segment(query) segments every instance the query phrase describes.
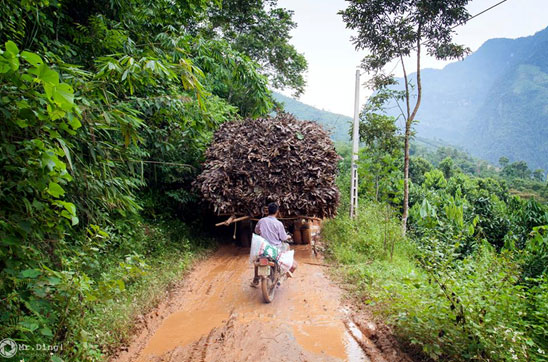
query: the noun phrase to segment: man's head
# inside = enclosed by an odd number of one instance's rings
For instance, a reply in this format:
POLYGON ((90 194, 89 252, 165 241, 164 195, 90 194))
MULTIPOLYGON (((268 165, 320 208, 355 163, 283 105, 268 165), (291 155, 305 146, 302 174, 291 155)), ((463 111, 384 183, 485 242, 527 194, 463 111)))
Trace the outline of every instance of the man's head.
POLYGON ((268 204, 268 214, 271 215, 276 215, 276 214, 278 211, 278 205, 274 202, 268 204))

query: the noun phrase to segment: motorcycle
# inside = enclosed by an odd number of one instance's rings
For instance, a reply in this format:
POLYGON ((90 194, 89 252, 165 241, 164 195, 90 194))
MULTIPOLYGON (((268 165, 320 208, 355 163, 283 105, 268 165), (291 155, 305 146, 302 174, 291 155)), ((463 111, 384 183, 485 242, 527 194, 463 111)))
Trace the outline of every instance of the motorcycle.
POLYGON ((257 274, 259 278, 263 297, 265 303, 270 303, 273 301, 276 291, 277 286, 279 286, 283 280, 287 278, 289 272, 283 272, 277 260, 274 259, 268 256, 258 256, 255 261, 254 264, 257 269, 257 274))

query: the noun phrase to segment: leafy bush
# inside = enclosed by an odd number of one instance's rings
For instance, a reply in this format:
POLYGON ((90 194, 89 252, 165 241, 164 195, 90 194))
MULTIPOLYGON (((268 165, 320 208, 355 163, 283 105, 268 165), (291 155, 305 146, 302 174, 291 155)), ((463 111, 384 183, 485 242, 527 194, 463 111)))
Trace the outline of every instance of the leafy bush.
MULTIPOLYGON (((68 350, 65 356, 72 360, 78 360, 95 358, 102 359, 128 341, 132 335, 136 316, 146 313, 165 298, 165 291, 174 283, 178 282, 194 260, 213 246, 212 240, 191 232, 189 227, 183 223, 167 219, 144 222, 136 219, 130 231, 126 223, 120 223, 108 239, 114 244, 122 246, 122 250, 113 252, 112 248, 108 254, 97 258, 100 263, 99 269, 94 270, 89 274, 96 275, 95 294, 90 298, 84 299, 84 304, 79 306, 70 320, 73 336, 64 342, 64 348, 68 350), (80 313, 83 307, 88 312, 84 314, 80 313)), ((81 255, 73 255, 72 260, 77 261, 83 260, 81 255)))
MULTIPOLYGON (((473 249, 463 253, 460 238, 465 239, 474 233, 464 215, 457 199, 441 212, 453 225, 448 237, 444 232, 449 229, 444 225, 443 239, 438 239, 438 232, 426 233, 415 241, 401 238, 397 219, 390 216, 387 221, 385 206, 372 203, 361 204, 357 220, 350 220, 344 212, 324 225, 323 236, 328 245, 329 256, 338 263, 340 272, 355 286, 355 292, 393 327, 400 338, 421 348, 424 353, 435 360, 490 360, 494 361, 542 359, 546 350, 545 338, 541 337, 548 326, 548 322, 542 312, 546 310, 546 285, 544 280, 534 288, 528 288, 519 282, 522 274, 520 257, 512 251, 497 252, 489 243, 481 242, 473 249), (391 256, 384 244, 385 227, 389 230, 389 245, 394 242, 394 252, 391 256), (457 238, 452 241, 448 240, 452 236, 457 238)), ((433 216, 432 210, 423 210, 424 228, 433 216)))
MULTIPOLYGON (((213 245, 211 240, 190 232, 189 228, 180 222, 159 220, 148 222, 135 219, 128 228, 127 220, 109 228, 109 234, 95 227, 90 229, 81 243, 70 248, 60 248, 58 255, 61 266, 59 271, 44 267, 25 272, 24 282, 28 283, 29 295, 23 294, 20 286, 18 290, 20 300, 26 295, 25 305, 32 309, 32 314, 25 314, 25 307, 17 314, 11 311, 11 318, 19 318, 2 324, 0 332, 28 345, 39 343, 62 346, 59 356, 71 360, 101 360, 130 338, 136 316, 147 312, 165 297, 165 291, 171 283, 178 281, 192 261, 213 245)), ((40 359, 44 357, 41 351, 20 351, 17 356, 21 358, 40 359)))
POLYGON ((70 150, 74 136, 81 125, 79 110, 74 103, 74 91, 70 85, 61 81, 58 73, 45 64, 41 57, 34 53, 20 51, 13 42, 6 42, 4 51, 0 51, 0 87, 2 94, 0 106, 3 114, 0 164, 3 171, 0 180, 2 191, 0 195, 0 231, 2 268, 0 290, 3 300, 0 316, 3 335, 10 336, 32 343, 57 340, 64 329, 63 308, 70 308, 65 300, 71 298, 73 284, 85 286, 89 282, 69 273, 58 273, 45 266, 43 261, 51 258, 57 266, 61 263, 55 252, 58 242, 71 227, 79 223, 75 205, 67 200, 66 188, 73 179, 68 170, 72 166, 70 150))

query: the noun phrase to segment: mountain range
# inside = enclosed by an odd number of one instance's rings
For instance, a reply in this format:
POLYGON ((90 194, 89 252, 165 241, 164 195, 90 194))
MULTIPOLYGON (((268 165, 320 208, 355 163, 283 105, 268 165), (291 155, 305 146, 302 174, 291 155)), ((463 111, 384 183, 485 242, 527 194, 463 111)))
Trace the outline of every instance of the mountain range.
MULTIPOLYGON (((422 69, 423 96, 415 127, 418 136, 427 139, 434 139, 463 148, 474 156, 496 163, 503 155, 511 161, 525 160, 532 169, 541 168, 548 171, 548 27, 532 36, 514 39, 489 39, 476 51, 460 61, 449 64, 442 69, 422 69)), ((348 141, 352 118, 318 109, 275 92, 273 97, 284 105, 285 110, 295 114, 297 118, 317 121, 330 131, 334 141, 348 141)), ((399 107, 388 107, 394 111, 399 107)), ((403 87, 402 79, 399 87, 403 87)), ((413 73, 409 79, 414 79, 413 73)))
MULTIPOLYGON (((548 169, 548 27, 532 36, 515 39, 492 39, 487 41, 476 51, 461 61, 452 63, 441 69, 422 69, 423 98, 417 117, 418 123, 415 127, 418 135, 427 138, 436 138, 463 147, 475 156, 496 163, 502 155, 513 161, 525 160, 532 169, 539 168, 548 169)), ((404 81, 400 79, 400 88, 404 81)))
POLYGON ((297 100, 276 92, 273 92, 273 96, 276 101, 283 104, 284 111, 292 113, 297 119, 315 121, 324 127, 330 134, 332 141, 350 141, 350 131, 352 123, 352 118, 347 116, 319 109, 301 102, 297 100))

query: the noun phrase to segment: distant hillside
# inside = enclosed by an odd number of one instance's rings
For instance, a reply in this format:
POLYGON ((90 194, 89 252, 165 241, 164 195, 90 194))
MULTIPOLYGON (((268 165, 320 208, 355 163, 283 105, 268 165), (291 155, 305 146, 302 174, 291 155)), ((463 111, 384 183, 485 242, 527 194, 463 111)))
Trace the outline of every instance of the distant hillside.
MULTIPOLYGON (((350 133, 349 133, 352 126, 352 118, 347 116, 342 115, 322 110, 306 104, 299 101, 276 92, 272 92, 276 101, 283 103, 284 111, 294 114, 297 119, 314 121, 320 124, 331 133, 331 137, 334 141, 351 142, 350 133)), ((429 150, 434 151, 441 147, 457 147, 441 139, 431 139, 418 136, 413 138, 413 143, 422 146, 429 150)))
POLYGON ((333 141, 350 141, 349 131, 352 123, 352 118, 347 116, 325 111, 303 103, 294 99, 283 95, 279 93, 273 92, 273 95, 276 101, 283 103, 285 111, 294 114, 297 119, 315 121, 321 125, 330 132, 333 141))
POLYGON ((531 167, 548 169, 548 28, 532 36, 516 39, 491 39, 463 61, 450 64, 441 70, 427 69, 423 70, 423 99, 417 118, 419 122, 416 127, 418 135, 427 138, 439 138, 451 143, 463 146, 476 156, 496 163, 501 156, 507 156, 511 161, 526 160, 531 167))

